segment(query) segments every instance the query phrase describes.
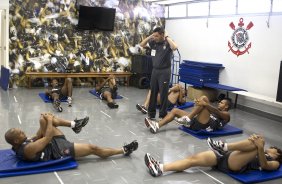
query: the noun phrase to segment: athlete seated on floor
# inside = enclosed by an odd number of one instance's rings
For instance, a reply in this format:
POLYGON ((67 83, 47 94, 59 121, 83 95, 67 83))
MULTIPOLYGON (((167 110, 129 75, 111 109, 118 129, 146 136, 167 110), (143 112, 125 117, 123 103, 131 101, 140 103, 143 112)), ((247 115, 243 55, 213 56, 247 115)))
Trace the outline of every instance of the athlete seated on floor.
POLYGON ((107 101, 107 104, 109 108, 117 108, 119 107, 118 104, 116 104, 114 100, 117 96, 117 92, 118 88, 116 82, 116 80, 114 75, 108 75, 110 76, 106 79, 101 79, 98 83, 98 84, 95 89, 96 89, 96 91, 100 96, 100 98, 107 101))
POLYGON ((41 114, 40 121, 40 127, 35 136, 31 138, 27 138, 27 137, 23 131, 17 128, 12 128, 8 130, 5 134, 5 138, 8 143, 12 145, 12 148, 15 152, 18 158, 22 160, 31 161, 46 161, 52 159, 58 159, 62 157, 70 156, 74 158, 82 157, 90 155, 96 155, 102 158, 106 158, 114 155, 123 154, 127 156, 129 155, 138 148, 138 142, 134 141, 129 144, 125 145, 121 148, 116 149, 110 148, 105 148, 97 146, 92 144, 86 143, 75 143, 69 142, 61 131, 57 128, 58 126, 71 127, 75 133, 79 133, 84 126, 88 123, 89 118, 87 116, 83 119, 71 121, 66 120, 56 117, 52 114, 48 113, 43 113, 45 114, 41 114))
POLYGON ((212 131, 216 130, 221 129, 230 121, 230 114, 228 111, 231 105, 231 99, 225 98, 219 102, 217 108, 212 106, 209 101, 209 99, 205 96, 203 96, 198 99, 194 101, 196 106, 193 109, 191 113, 175 108, 170 112, 162 119, 158 122, 152 120, 147 117, 145 119, 145 125, 150 128, 151 133, 156 133, 161 127, 169 123, 175 119, 177 123, 182 125, 193 130, 199 130, 204 129, 208 131, 212 131))
MULTIPOLYGON (((168 108, 172 108, 176 105, 181 105, 186 102, 185 99, 185 91, 183 87, 179 84, 177 84, 175 85, 169 89, 168 96, 168 101, 169 103, 168 108)), ((143 105, 139 104, 136 105, 137 110, 141 111, 142 113, 147 114, 147 111, 149 104, 151 92, 151 90, 149 90, 143 105)), ((157 100, 157 105, 160 105, 161 103, 160 97, 160 93, 158 93, 157 100)))
POLYGON ((57 111, 62 112, 63 110, 63 109, 60 104, 60 100, 67 98, 67 102, 69 107, 73 106, 72 105, 72 95, 73 87, 71 78, 66 78, 64 82, 63 86, 60 86, 57 79, 52 79, 51 84, 51 88, 47 89, 45 92, 49 97, 49 98, 53 100, 53 106, 57 111))
POLYGON ((148 168, 151 175, 154 176, 158 176, 162 175, 165 171, 176 171, 178 172, 183 171, 192 167, 212 167, 226 173, 233 172, 241 173, 250 170, 269 170, 267 171, 276 170, 279 168, 282 161, 282 152, 279 148, 275 147, 271 147, 268 149, 264 149, 265 142, 263 137, 254 134, 245 140, 233 143, 225 143, 221 141, 215 141, 211 139, 207 140, 208 144, 212 151, 206 151, 198 153, 181 160, 179 160, 169 163, 162 164, 158 161, 156 161, 148 152, 145 156, 145 163, 148 168))

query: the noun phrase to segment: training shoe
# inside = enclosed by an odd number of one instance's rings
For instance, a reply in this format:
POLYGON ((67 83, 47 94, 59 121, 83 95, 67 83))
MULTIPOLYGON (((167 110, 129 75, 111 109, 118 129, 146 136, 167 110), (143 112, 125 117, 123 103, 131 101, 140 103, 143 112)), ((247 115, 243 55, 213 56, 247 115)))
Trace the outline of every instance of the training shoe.
POLYGON ((191 121, 189 117, 188 116, 184 116, 180 118, 175 118, 176 123, 180 125, 182 125, 189 128, 191 126, 190 122, 191 124, 191 121))
POLYGON ((149 130, 153 133, 156 133, 158 130, 159 129, 158 124, 156 121, 152 120, 147 117, 145 119, 145 125, 151 129, 149 130))
POLYGON ((123 146, 124 154, 125 156, 129 156, 133 151, 137 150, 138 146, 138 143, 135 139, 134 141, 130 142, 132 143, 126 144, 123 146))
POLYGON ((210 138, 208 138, 207 141, 208 145, 212 151, 214 151, 218 156, 222 156, 228 152, 224 150, 225 144, 227 144, 220 140, 218 141, 213 140, 210 138))
POLYGON ((67 99, 68 106, 71 107, 72 105, 72 99, 73 98, 69 97, 67 99))
POLYGON ((109 102, 108 104, 107 102, 108 107, 112 109, 120 107, 119 106, 119 105, 113 102, 109 102))
POLYGON ((155 160, 149 153, 146 153, 145 156, 144 161, 145 159, 145 163, 148 168, 151 175, 155 177, 162 175, 163 173, 160 167, 160 162, 155 160))
POLYGON ((74 132, 78 134, 82 130, 82 126, 83 127, 88 123, 89 119, 89 118, 87 115, 85 118, 77 120, 77 119, 74 120, 75 124, 75 126, 76 127, 72 128, 74 132))
POLYGON ((214 131, 211 127, 210 125, 209 128, 208 126, 205 130, 208 132, 210 132, 214 131))
POLYGON ((147 114, 147 110, 145 106, 143 105, 137 104, 136 106, 137 110, 141 111, 143 114, 147 114))
POLYGON ((63 110, 63 109, 60 104, 60 101, 59 100, 55 100, 53 103, 53 107, 59 112, 62 112, 63 110))

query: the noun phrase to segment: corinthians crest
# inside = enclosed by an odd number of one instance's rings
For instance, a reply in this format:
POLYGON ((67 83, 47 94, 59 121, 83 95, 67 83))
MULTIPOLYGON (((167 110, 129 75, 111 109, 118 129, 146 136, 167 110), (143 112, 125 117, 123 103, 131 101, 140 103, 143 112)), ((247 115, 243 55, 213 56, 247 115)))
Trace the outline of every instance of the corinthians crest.
POLYGON ((248 24, 246 28, 244 28, 244 25, 243 18, 240 18, 239 21, 238 25, 239 27, 237 29, 232 21, 229 25, 234 31, 231 38, 231 43, 229 40, 228 43, 229 51, 227 52, 232 51, 236 56, 237 54, 237 57, 246 53, 246 52, 249 53, 249 49, 251 48, 251 41, 249 44, 249 36, 247 31, 251 29, 253 27, 253 23, 251 22, 248 24))

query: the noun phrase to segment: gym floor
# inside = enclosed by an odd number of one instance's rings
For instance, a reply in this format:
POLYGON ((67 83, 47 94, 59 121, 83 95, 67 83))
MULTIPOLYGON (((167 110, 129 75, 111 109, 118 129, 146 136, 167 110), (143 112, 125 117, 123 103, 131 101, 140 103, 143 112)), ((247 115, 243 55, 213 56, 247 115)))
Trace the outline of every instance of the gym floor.
MULTIPOLYGON (((136 139, 139 143, 139 149, 128 157, 120 156, 114 156, 107 159, 101 159, 96 156, 89 156, 78 160, 79 165, 77 169, 40 174, 1 178, 1 184, 19 183, 23 184, 36 183, 65 183, 69 184, 74 183, 85 184, 89 183, 102 184, 171 184, 197 184, 218 183, 235 184, 239 182, 220 172, 207 168, 198 167, 189 169, 183 172, 175 173, 167 173, 161 177, 155 178, 150 175, 144 163, 144 155, 148 152, 153 156, 163 162, 169 162, 180 159, 198 152, 209 150, 205 140, 201 140, 194 137, 179 130, 177 125, 173 122, 167 125, 156 134, 152 134, 146 127, 144 123, 145 115, 136 110, 135 104, 144 102, 147 91, 131 87, 119 87, 119 92, 124 98, 116 101, 119 105, 119 109, 109 109, 105 103, 88 92, 91 88, 74 88, 73 97, 73 106, 68 108, 66 103, 62 103, 63 111, 62 113, 55 112, 50 103, 45 103, 39 98, 38 93, 45 91, 42 89, 29 89, 23 88, 13 89, 8 91, 0 90, 1 104, 0 102, 1 135, 5 134, 6 130, 13 127, 18 127, 24 130, 28 136, 34 135, 39 126, 39 117, 41 112, 50 112, 62 118, 72 120, 76 118, 90 117, 89 122, 79 134, 75 134, 70 128, 62 127, 62 129, 69 141, 84 143, 90 143, 105 147, 112 147, 117 148, 136 139)), ((231 109, 231 124, 244 130, 243 134, 234 135, 217 138, 229 142, 242 140, 254 133, 262 134, 265 138, 267 147, 271 145, 282 147, 281 137, 282 127, 281 123, 236 109, 231 109)), ((0 140, 0 149, 6 149, 11 148, 5 141, 3 136, 0 140)), ((268 181, 263 183, 273 184, 282 183, 282 179, 268 181)), ((191 111, 191 108, 186 110, 191 111)))

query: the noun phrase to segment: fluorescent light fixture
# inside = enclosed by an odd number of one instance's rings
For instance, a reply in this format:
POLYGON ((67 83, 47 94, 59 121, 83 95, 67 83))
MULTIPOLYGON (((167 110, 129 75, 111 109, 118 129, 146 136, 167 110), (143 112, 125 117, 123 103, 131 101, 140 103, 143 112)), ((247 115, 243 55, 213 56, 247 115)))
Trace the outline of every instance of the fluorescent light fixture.
POLYGON ((177 3, 180 3, 184 2, 182 3, 188 2, 195 1, 193 0, 146 0, 144 1, 151 2, 156 2, 154 3, 165 5, 177 3))

